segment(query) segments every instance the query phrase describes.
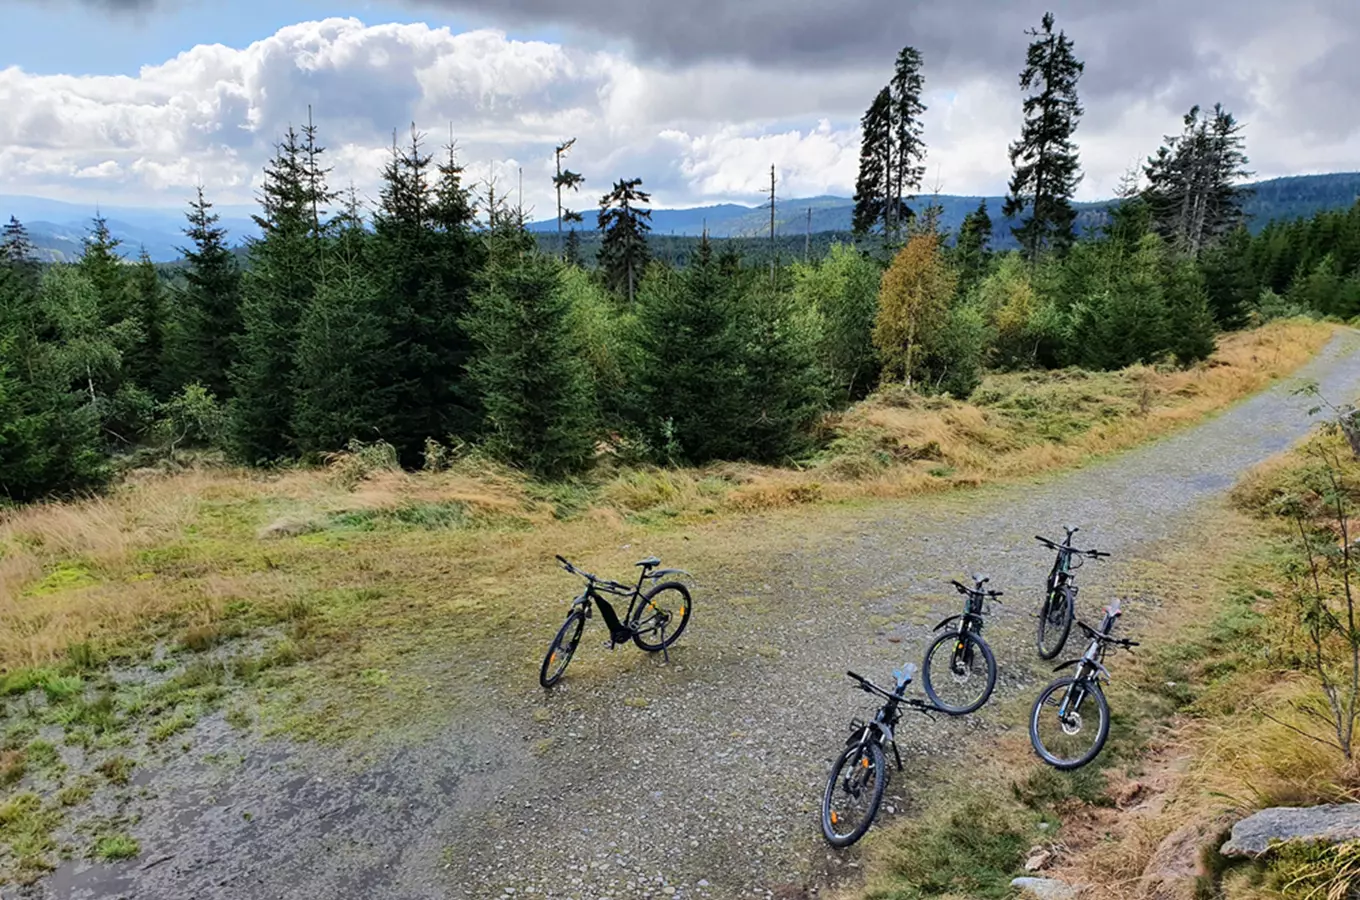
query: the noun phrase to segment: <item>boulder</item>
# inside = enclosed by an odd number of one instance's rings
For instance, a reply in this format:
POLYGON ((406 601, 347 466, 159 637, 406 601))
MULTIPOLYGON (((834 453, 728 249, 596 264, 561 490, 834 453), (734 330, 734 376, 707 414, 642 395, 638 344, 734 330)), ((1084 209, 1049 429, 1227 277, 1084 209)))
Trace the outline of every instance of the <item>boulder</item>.
POLYGON ((1209 874, 1203 865, 1202 850, 1213 843, 1232 822, 1232 813, 1223 813, 1212 819, 1190 823, 1174 831, 1161 841, 1146 864, 1140 880, 1141 895, 1149 900, 1195 900, 1197 879, 1209 874))
POLYGON ((1055 879, 1031 877, 1019 877, 1012 880, 1011 885, 1021 890, 1022 896, 1038 900, 1078 900, 1080 889, 1065 882, 1055 879))
POLYGON ((1220 853, 1227 857, 1257 857, 1268 851, 1273 842, 1298 842, 1335 844, 1360 839, 1360 803, 1330 804, 1311 807, 1278 807, 1265 809, 1237 822, 1232 829, 1230 839, 1220 847, 1220 853))

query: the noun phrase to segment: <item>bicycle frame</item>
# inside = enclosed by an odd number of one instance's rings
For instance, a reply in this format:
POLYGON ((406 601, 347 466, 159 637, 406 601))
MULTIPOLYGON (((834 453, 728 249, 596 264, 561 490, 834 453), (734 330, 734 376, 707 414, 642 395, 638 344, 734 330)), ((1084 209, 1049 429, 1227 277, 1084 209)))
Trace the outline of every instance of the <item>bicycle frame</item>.
POLYGON ((877 743, 881 748, 891 744, 897 769, 902 772, 903 766, 895 738, 894 729, 901 722, 903 705, 927 714, 934 708, 917 699, 903 696, 901 692, 911 683, 911 676, 897 678, 896 692, 891 694, 876 686, 870 687, 868 682, 860 680, 861 689, 885 698, 885 702, 870 722, 866 723, 854 718, 851 723, 851 732, 844 746, 858 746, 862 748, 871 743, 877 743))
POLYGON ((598 607, 609 631, 612 644, 624 643, 633 638, 635 630, 631 623, 637 603, 642 595, 641 589, 644 582, 649 580, 655 582, 665 576, 678 574, 692 575, 684 569, 668 568, 641 572, 637 584, 630 589, 623 585, 618 585, 622 590, 611 588, 608 583, 587 578, 586 588, 573 602, 572 607, 582 607, 587 621, 592 617, 592 607, 598 607), (604 593, 629 598, 628 608, 621 621, 614 607, 603 597, 604 593))
POLYGON ((1100 637, 1109 638, 1112 629, 1120 614, 1117 606, 1107 610, 1097 637, 1092 637, 1084 654, 1079 658, 1066 661, 1055 667, 1054 672, 1075 666, 1074 679, 1059 707, 1058 714, 1061 719, 1065 719, 1069 710, 1069 704, 1076 706, 1084 699, 1088 686, 1094 684, 1098 691, 1100 681, 1110 682, 1111 676, 1109 672, 1103 665, 1103 660, 1107 650, 1107 642, 1100 637))

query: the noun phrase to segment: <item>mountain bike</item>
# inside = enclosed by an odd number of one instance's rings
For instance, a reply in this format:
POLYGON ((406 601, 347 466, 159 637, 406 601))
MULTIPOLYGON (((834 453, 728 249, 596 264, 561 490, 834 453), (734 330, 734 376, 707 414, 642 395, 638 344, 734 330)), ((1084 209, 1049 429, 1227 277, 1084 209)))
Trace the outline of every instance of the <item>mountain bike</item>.
POLYGON ((935 626, 936 631, 952 622, 958 622, 957 627, 938 636, 927 649, 923 663, 923 686, 928 697, 941 710, 951 715, 963 715, 977 710, 989 699, 995 687, 997 668, 993 652, 982 636, 984 598, 997 599, 1004 592, 982 590, 990 578, 974 574, 975 587, 970 589, 957 581, 950 581, 966 598, 963 613, 948 617, 935 626), (947 670, 948 678, 937 677, 942 670, 947 670), (956 689, 959 697, 952 696, 956 689))
POLYGON ((1122 614, 1119 600, 1115 600, 1106 609, 1100 629, 1094 629, 1079 620, 1076 624, 1091 638, 1083 657, 1059 664, 1054 671, 1076 666, 1074 674, 1056 679, 1041 692, 1032 709, 1029 726, 1029 733, 1033 747, 1042 760, 1061 771, 1080 768, 1095 758, 1103 747, 1109 732, 1111 713, 1099 681, 1110 681, 1110 675, 1102 662, 1109 646, 1120 646, 1126 649, 1139 646, 1138 642, 1112 637, 1112 629, 1122 614))
POLYGON ((1047 580, 1044 603, 1039 613, 1037 640, 1040 659, 1051 660, 1062 650, 1068 638, 1075 614, 1075 602, 1077 591, 1073 573, 1086 558, 1094 559, 1111 556, 1106 552, 1091 550, 1080 550, 1072 546, 1072 537, 1080 529, 1075 526, 1064 526, 1067 535, 1061 544, 1037 535, 1036 539, 1058 553, 1047 580))
POLYGON ((908 664, 905 671, 894 671, 895 687, 892 694, 853 672, 846 672, 865 692, 883 697, 886 701, 869 723, 852 719, 851 731, 844 748, 834 763, 828 779, 821 807, 821 821, 824 837, 833 847, 844 848, 859 840, 868 830, 879 809, 888 777, 884 747, 891 744, 898 772, 903 769, 893 730, 901 719, 901 708, 905 706, 929 715, 934 708, 920 700, 903 696, 903 692, 912 680, 915 666, 908 664), (851 807, 863 809, 858 815, 851 807))
POLYGON ((661 651, 669 662, 668 649, 685 629, 692 612, 692 598, 685 585, 677 581, 657 583, 645 593, 641 589, 644 581, 658 582, 664 577, 677 574, 691 575, 683 569, 655 569, 661 562, 654 556, 635 563, 641 570, 637 584, 631 587, 578 569, 559 554, 556 558, 566 571, 586 579, 585 589, 573 602, 567 617, 550 646, 541 666, 540 683, 546 689, 560 680, 577 648, 586 622, 598 608, 610 635, 605 647, 611 650, 617 645, 632 640, 639 648, 651 652, 661 651), (603 594, 629 598, 628 610, 621 619, 603 594))

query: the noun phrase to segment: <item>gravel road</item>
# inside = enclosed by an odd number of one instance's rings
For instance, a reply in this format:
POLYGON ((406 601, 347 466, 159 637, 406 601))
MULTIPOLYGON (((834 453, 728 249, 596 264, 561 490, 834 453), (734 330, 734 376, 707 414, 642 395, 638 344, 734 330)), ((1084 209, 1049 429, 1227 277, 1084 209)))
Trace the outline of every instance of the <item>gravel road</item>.
MULTIPOLYGON (((606 670, 577 662, 546 696, 532 672, 502 672, 466 689, 463 701, 476 712, 435 738, 356 756, 325 747, 246 742, 217 718, 205 720, 193 735, 195 752, 158 770, 141 769, 140 859, 124 865, 70 862, 24 896, 74 898, 497 898, 772 897, 784 889, 854 877, 856 852, 830 853, 814 818, 827 769, 852 716, 872 708, 842 674, 850 667, 880 681, 905 662, 919 663, 933 625, 960 605, 947 580, 981 569, 1008 595, 987 624, 1001 669, 997 699, 1031 693, 1045 672, 1032 653, 1032 611, 1052 557, 1032 535, 1060 536, 1064 522, 1083 526, 1077 544, 1112 551, 1114 559, 1085 565, 1080 574, 1082 608, 1092 615, 1119 566, 1177 533, 1206 499, 1227 489, 1244 469, 1288 446, 1308 429, 1307 400, 1289 395, 1290 381, 1254 397, 1189 431, 1076 471, 1010 487, 844 509, 796 511, 714 526, 743 531, 743 558, 708 567, 703 559, 662 557, 698 576, 695 616, 667 667, 628 646, 613 652, 625 660, 606 670)), ((961 749, 998 726, 995 700, 969 720, 905 721, 901 733, 907 771, 889 783, 888 816, 900 812, 913 788, 912 759, 961 749)), ((1333 400, 1360 394, 1360 335, 1345 333, 1298 374, 1315 379, 1333 400)), ((591 623, 577 660, 606 657, 598 619, 591 623)), ((557 623, 543 625, 545 645, 557 623)))

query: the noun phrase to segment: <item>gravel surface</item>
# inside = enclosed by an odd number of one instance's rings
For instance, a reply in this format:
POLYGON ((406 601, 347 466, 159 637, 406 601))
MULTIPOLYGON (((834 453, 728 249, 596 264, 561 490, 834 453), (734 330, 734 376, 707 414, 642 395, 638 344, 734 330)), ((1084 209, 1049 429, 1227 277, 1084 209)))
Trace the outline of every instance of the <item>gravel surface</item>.
MULTIPOLYGON (((214 717, 192 732, 194 752, 159 769, 139 769, 141 857, 127 864, 68 863, 24 896, 75 898, 499 898, 770 897, 856 878, 858 851, 831 852, 820 836, 816 813, 829 764, 840 748, 850 718, 874 707, 843 675, 848 667, 883 683, 905 661, 918 664, 936 622, 962 605, 947 579, 985 570, 1007 595, 985 630, 1001 665, 997 695, 968 719, 905 719, 899 733, 906 770, 889 783, 884 818, 911 810, 914 758, 976 759, 988 733, 1024 724, 998 721, 998 701, 1033 692, 1049 672, 1033 652, 1033 610, 1053 557, 1032 536, 1060 537, 1064 522, 1082 526, 1077 543, 1115 554, 1080 570, 1079 615, 1094 617, 1121 559, 1137 558, 1177 533, 1206 498, 1225 491, 1245 468, 1285 448, 1308 429, 1307 399, 1289 396, 1291 380, 1179 435, 1073 472, 1009 487, 853 508, 791 512, 732 526, 767 530, 746 562, 707 570, 701 559, 672 560, 698 576, 694 618, 666 666, 628 645, 612 652, 631 658, 605 675, 580 660, 606 656, 598 616, 590 624, 574 665, 554 690, 543 693, 533 672, 501 672, 468 690, 469 715, 435 739, 360 755, 313 745, 249 742, 214 717), (780 526, 803 516, 803 527, 780 526)), ((1360 336, 1346 332, 1298 375, 1316 379, 1332 400, 1360 394, 1360 336)), ((544 622, 544 646, 558 625, 544 622)))

